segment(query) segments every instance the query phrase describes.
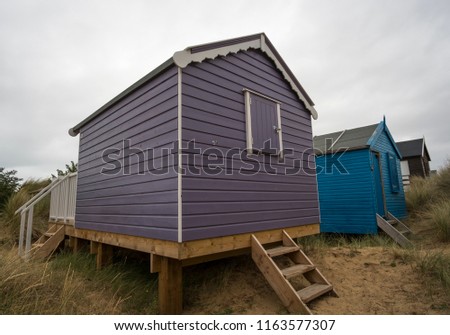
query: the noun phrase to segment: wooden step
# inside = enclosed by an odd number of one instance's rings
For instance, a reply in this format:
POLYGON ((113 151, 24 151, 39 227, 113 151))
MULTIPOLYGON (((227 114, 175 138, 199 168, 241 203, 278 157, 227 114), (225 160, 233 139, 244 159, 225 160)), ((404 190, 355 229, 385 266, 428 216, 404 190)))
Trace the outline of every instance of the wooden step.
POLYGON ((255 236, 252 234, 252 258, 259 269, 290 313, 296 314, 300 313, 307 314, 313 314, 306 303, 328 292, 331 295, 338 296, 332 286, 290 236, 283 229, 282 236, 282 245, 269 249, 265 249, 255 236), (302 274, 311 285, 299 291, 296 290, 288 279, 301 274, 302 274), (282 269, 273 258, 276 256, 287 255, 293 265, 282 269))
POLYGON ((315 266, 307 264, 297 264, 295 265, 281 270, 281 271, 286 279, 289 279, 294 277, 305 273, 311 271, 315 269, 315 266))
POLYGON ((47 231, 45 235, 43 235, 44 239, 43 240, 39 239, 34 245, 33 247, 35 250, 32 257, 36 259, 42 259, 47 257, 51 255, 56 249, 64 240, 65 234, 64 226, 61 226, 56 229, 55 230, 54 226, 47 231))
POLYGON ((394 220, 390 219, 392 220, 386 220, 388 223, 392 225, 396 225, 398 222, 395 220, 394 220))
POLYGON ((296 292, 304 303, 307 303, 320 296, 328 292, 332 291, 332 289, 333 289, 331 285, 319 284, 316 283, 309 286, 299 291, 296 292))
POLYGON ((277 247, 265 250, 270 257, 274 257, 295 252, 296 252, 300 249, 299 248, 298 246, 277 246, 277 247))
POLYGON ((400 222, 397 221, 397 223, 396 228, 378 214, 376 214, 376 218, 378 227, 380 228, 392 238, 400 245, 403 247, 408 247, 412 246, 412 244, 405 235, 402 234, 399 230, 403 231, 408 229, 409 231, 409 228, 400 222))

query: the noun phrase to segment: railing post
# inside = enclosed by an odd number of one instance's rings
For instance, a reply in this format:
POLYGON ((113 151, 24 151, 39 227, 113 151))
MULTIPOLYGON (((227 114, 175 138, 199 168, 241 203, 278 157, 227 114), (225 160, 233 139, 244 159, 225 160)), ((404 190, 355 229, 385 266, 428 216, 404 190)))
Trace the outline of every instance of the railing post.
POLYGON ((74 173, 61 178, 54 180, 36 195, 29 200, 14 213, 16 214, 20 213, 21 217, 18 253, 26 258, 30 256, 32 238, 33 224, 34 205, 44 198, 47 194, 51 193, 50 208, 50 219, 53 219, 57 223, 58 219, 62 219, 66 222, 74 217, 76 199, 77 175, 78 174, 74 173))
POLYGON ((25 257, 27 258, 30 256, 29 253, 31 249, 32 232, 33 220, 34 205, 33 205, 29 208, 28 213, 27 231, 26 234, 26 240, 25 257))
POLYGON ((21 212, 20 230, 19 239, 18 253, 20 257, 21 256, 23 255, 24 243, 25 226, 26 216, 26 212, 25 210, 21 212))
POLYGON ((70 185, 70 176, 69 176, 64 183, 65 183, 65 185, 64 192, 65 190, 64 199, 64 223, 68 222, 67 221, 68 207, 69 203, 70 185))
POLYGON ((55 202, 55 222, 59 221, 58 220, 59 215, 60 199, 60 185, 57 185, 54 190, 55 192, 56 201, 55 202))
POLYGON ((54 217, 55 207, 55 201, 56 197, 54 195, 55 190, 53 189, 50 193, 50 201, 49 218, 49 222, 51 219, 52 221, 54 217))

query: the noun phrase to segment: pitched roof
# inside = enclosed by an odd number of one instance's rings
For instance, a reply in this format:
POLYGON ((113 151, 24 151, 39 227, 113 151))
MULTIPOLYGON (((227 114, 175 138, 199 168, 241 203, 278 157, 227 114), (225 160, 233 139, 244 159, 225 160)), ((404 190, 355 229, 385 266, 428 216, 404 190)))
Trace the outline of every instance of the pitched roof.
POLYGON ((71 136, 76 136, 84 125, 88 123, 107 109, 167 69, 174 65, 183 68, 193 62, 201 62, 207 59, 213 59, 220 56, 225 56, 230 53, 234 53, 251 49, 259 49, 265 53, 274 63, 285 79, 296 93, 299 99, 304 103, 306 108, 316 120, 318 116, 313 102, 268 38, 264 33, 257 34, 199 45, 189 47, 183 50, 174 53, 172 57, 114 98, 92 114, 68 131, 71 136))
POLYGON ((425 139, 423 138, 419 138, 421 139, 417 139, 399 142, 396 143, 401 153, 403 158, 418 156, 422 156, 426 154, 428 158, 428 160, 431 160, 427 148, 425 144, 425 139))
POLYGON ((313 137, 314 145, 314 149, 317 154, 324 154, 324 153, 346 149, 352 150, 360 148, 369 147, 369 142, 370 138, 374 135, 376 129, 378 128, 379 124, 375 124, 367 126, 336 132, 313 137))

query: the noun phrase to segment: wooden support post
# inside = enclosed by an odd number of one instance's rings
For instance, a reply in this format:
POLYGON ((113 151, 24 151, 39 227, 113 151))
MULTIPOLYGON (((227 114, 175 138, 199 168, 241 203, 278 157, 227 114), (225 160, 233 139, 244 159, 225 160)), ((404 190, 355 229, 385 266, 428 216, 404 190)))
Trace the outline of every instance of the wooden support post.
POLYGON ((75 237, 73 243, 73 251, 74 253, 78 253, 80 250, 82 246, 82 243, 80 239, 75 237))
POLYGON ((90 241, 90 254, 96 255, 98 251, 98 247, 99 243, 95 241, 90 241))
POLYGON ((74 241, 75 237, 71 236, 69 236, 69 243, 68 245, 70 249, 73 249, 74 245, 74 241))
POLYGON ((150 254, 150 272, 152 273, 156 273, 160 272, 161 266, 161 262, 162 256, 161 256, 154 254, 150 254))
POLYGON ((101 243, 98 243, 97 256, 96 260, 97 266, 97 270, 100 270, 105 266, 112 263, 113 249, 114 248, 110 245, 105 244, 101 243))
POLYGON ((160 314, 181 314, 182 310, 182 262, 179 260, 165 257, 161 257, 160 262, 160 271, 158 276, 159 304, 159 310, 160 314))
POLYGON ((76 253, 80 252, 82 248, 86 246, 88 241, 87 241, 84 239, 72 236, 69 236, 69 246, 72 250, 75 254, 76 253))

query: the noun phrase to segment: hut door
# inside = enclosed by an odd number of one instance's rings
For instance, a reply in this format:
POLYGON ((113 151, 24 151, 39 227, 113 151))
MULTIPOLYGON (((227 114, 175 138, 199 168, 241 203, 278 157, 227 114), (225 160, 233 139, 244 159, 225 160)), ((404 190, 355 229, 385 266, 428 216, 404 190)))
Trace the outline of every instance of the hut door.
POLYGON ((385 199, 383 190, 382 177, 382 172, 380 168, 381 164, 380 163, 380 157, 378 153, 372 153, 373 157, 373 171, 376 196, 377 208, 377 213, 382 216, 385 216, 385 199))
POLYGON ((263 153, 275 154, 279 151, 280 147, 279 134, 281 130, 278 118, 278 106, 275 102, 252 93, 250 97, 251 105, 251 122, 253 143, 252 147, 263 153))

